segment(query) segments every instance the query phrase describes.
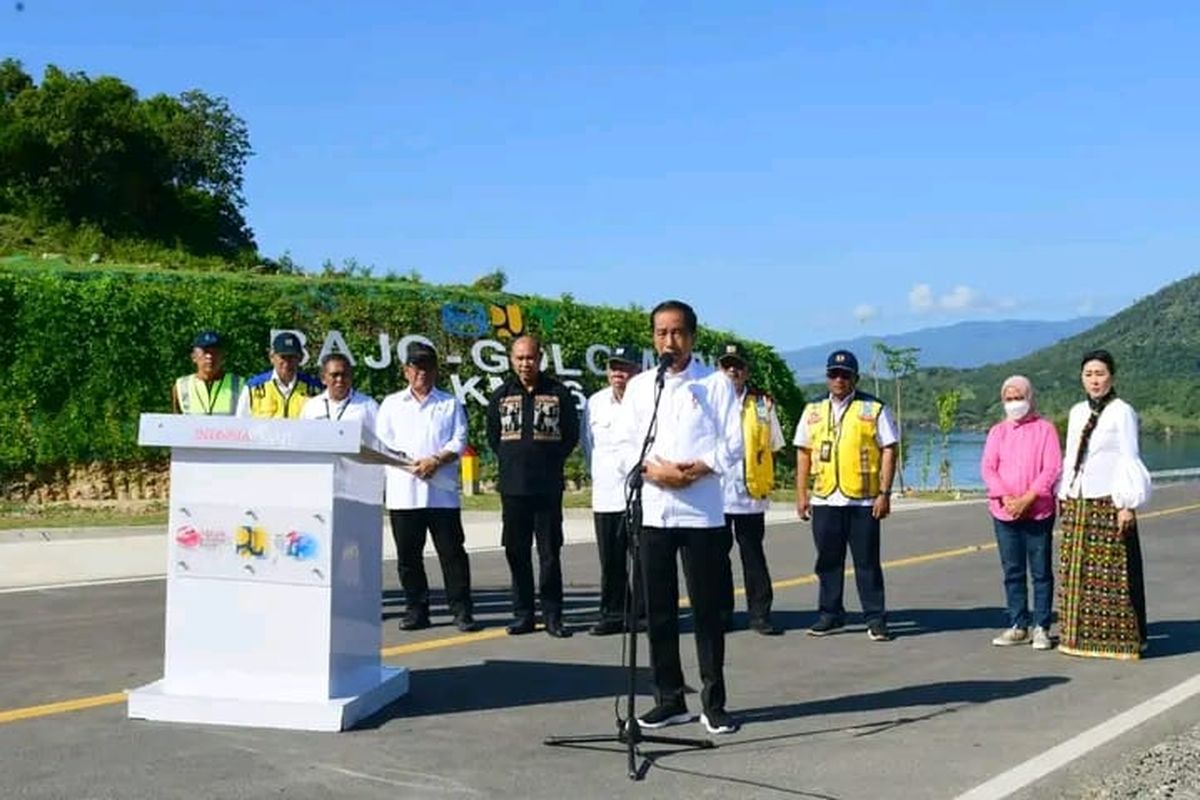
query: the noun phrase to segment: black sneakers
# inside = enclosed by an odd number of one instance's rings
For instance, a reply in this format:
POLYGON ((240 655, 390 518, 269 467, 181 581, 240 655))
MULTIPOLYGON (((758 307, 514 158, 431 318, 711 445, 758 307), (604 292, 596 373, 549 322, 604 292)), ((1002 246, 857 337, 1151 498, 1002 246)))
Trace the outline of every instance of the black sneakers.
POLYGON ((416 612, 408 612, 401 620, 399 624, 399 629, 403 631, 414 631, 429 628, 431 624, 428 613, 416 612))
POLYGON ((784 630, 776 625, 768 619, 764 620, 755 620, 750 623, 750 629, 764 636, 778 636, 783 634, 784 630))
POLYGON ((892 637, 887 627, 885 622, 877 620, 868 623, 867 634, 869 639, 873 641, 880 642, 889 641, 892 637))
POLYGON ((638 717, 638 723, 642 728, 655 729, 673 725, 688 723, 693 720, 693 715, 681 704, 659 704, 642 716, 638 717))
POLYGON ((518 617, 505 628, 508 635, 522 635, 532 633, 535 628, 535 623, 533 617, 518 617))
POLYGON ((834 632, 844 627, 844 620, 840 618, 827 615, 821 615, 815 624, 810 627, 807 632, 809 636, 824 636, 834 632))
POLYGON ((476 632, 482 630, 482 625, 475 620, 471 614, 464 614, 455 618, 454 623, 458 630, 465 633, 476 632))
POLYGON ((593 636, 605 636, 612 635, 624 632, 624 623, 619 619, 603 619, 598 622, 589 630, 589 634, 593 636))
POLYGON ((734 733, 741 727, 724 709, 711 709, 701 714, 700 721, 709 734, 717 735, 734 733))
POLYGON ((570 630, 564 627, 561 617, 555 616, 546 616, 544 627, 546 634, 553 638, 558 638, 562 639, 571 637, 572 633, 570 630))

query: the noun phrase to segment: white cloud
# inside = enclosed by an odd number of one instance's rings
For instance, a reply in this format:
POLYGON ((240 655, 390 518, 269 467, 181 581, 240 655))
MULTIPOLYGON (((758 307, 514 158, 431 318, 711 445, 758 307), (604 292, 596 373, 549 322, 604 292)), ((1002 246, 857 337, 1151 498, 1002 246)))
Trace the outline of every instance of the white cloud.
POLYGON ((879 309, 875 306, 867 304, 860 304, 855 307, 853 313, 856 319, 860 323, 865 323, 879 316, 879 309))
POLYGON ((962 284, 956 285, 947 291, 939 293, 929 283, 919 283, 912 286, 908 293, 908 305, 913 313, 924 314, 939 312, 961 315, 970 312, 991 312, 1012 310, 1018 305, 1012 298, 993 299, 986 296, 976 288, 962 284))
POLYGON ((950 292, 940 297, 937 304, 946 311, 964 311, 981 306, 981 297, 977 291, 964 285, 957 285, 950 292))
POLYGON ((1086 297, 1077 307, 1077 313, 1082 316, 1088 316, 1093 315, 1096 311, 1096 304, 1094 298, 1090 297, 1086 297))
POLYGON ((908 294, 908 300, 910 308, 915 312, 922 313, 933 309, 935 304, 933 290, 929 284, 922 283, 914 285, 908 294))

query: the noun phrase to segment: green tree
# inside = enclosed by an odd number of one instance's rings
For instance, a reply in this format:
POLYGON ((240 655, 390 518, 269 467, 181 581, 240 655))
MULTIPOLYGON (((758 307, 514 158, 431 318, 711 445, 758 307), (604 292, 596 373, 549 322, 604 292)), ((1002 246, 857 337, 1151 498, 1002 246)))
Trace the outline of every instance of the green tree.
POLYGON ((94 78, 48 66, 36 85, 16 60, 0 61, 0 210, 15 213, 43 225, 93 226, 108 237, 141 239, 179 247, 198 255, 216 255, 251 266, 255 260, 254 238, 243 216, 242 175, 250 150, 246 124, 231 112, 226 101, 194 90, 173 98, 161 94, 143 102, 132 87, 110 75, 94 78))
POLYGON ((907 450, 903 433, 903 417, 901 381, 917 370, 920 347, 891 347, 880 340, 874 343, 875 354, 883 357, 885 365, 893 380, 897 423, 899 441, 898 446, 898 478, 902 492, 905 486, 905 468, 907 464, 907 450))
POLYGON ((954 428, 961 396, 961 392, 957 389, 952 389, 939 394, 936 399, 938 423, 938 428, 941 435, 941 459, 939 465, 939 489, 948 490, 952 488, 950 449, 950 435, 954 428))
POLYGON ((499 268, 476 279, 472 285, 472 288, 484 291, 497 292, 503 292, 508 282, 508 277, 506 273, 503 269, 499 268))

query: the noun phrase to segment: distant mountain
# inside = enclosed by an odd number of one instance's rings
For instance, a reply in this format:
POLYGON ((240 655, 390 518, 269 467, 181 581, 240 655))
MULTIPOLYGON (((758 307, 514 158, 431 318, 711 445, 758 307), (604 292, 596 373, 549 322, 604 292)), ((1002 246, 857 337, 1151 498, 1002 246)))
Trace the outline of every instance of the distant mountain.
POLYGON ((868 371, 876 342, 881 341, 890 347, 920 347, 918 358, 920 367, 948 367, 966 369, 1015 359, 1089 329, 1102 321, 1104 317, 1081 317, 1063 321, 1041 321, 1019 320, 961 322, 953 325, 925 328, 906 333, 880 336, 864 336, 781 353, 801 384, 819 382, 823 379, 826 357, 833 349, 846 348, 857 354, 863 373, 868 371))
MULTIPOLYGON (((904 419, 927 424, 937 424, 936 394, 955 388, 962 393, 958 424, 983 427, 1000 419, 999 387, 1007 375, 1024 374, 1034 383, 1039 409, 1062 425, 1070 405, 1084 398, 1080 383, 1080 357, 1090 349, 1102 347, 1111 351, 1117 363, 1116 384, 1118 394, 1130 402, 1140 414, 1143 432, 1200 431, 1200 272, 1167 286, 1132 305, 1090 329, 1017 359, 969 370, 925 368, 903 382, 904 419)), ((880 381, 884 397, 892 397, 892 381, 880 381)))

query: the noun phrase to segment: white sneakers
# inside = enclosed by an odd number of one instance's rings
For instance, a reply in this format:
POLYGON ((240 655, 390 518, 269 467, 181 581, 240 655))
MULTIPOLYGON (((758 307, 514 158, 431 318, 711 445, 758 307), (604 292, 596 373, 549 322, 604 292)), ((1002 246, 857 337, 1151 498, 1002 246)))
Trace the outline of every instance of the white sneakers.
POLYGON ((1047 650, 1052 649, 1053 643, 1049 633, 1043 626, 1038 626, 1034 628, 1032 639, 1032 647, 1036 650, 1047 650))
POLYGON ((1033 630, 1032 637, 1025 628, 1015 627, 1006 630, 991 640, 992 646, 1009 646, 1031 644, 1034 650, 1047 650, 1052 649, 1053 643, 1048 630, 1041 626, 1037 626, 1033 630))
POLYGON ((997 646, 1009 646, 1026 644, 1030 641, 1027 629, 1019 627, 1012 627, 999 635, 992 639, 992 645, 997 646))

